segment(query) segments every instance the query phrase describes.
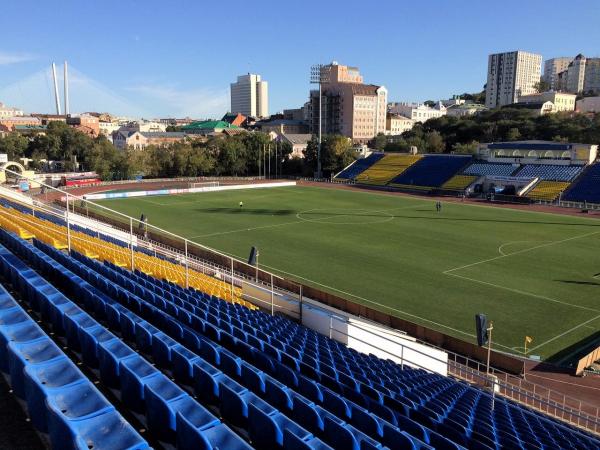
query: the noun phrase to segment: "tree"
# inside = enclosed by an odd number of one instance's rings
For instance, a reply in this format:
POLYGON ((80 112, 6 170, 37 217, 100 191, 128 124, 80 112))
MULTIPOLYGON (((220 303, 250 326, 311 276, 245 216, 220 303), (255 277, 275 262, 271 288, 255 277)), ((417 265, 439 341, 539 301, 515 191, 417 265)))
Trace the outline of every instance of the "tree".
POLYGON ((425 138, 425 151, 429 153, 440 153, 444 151, 445 147, 444 139, 438 131, 432 131, 426 133, 425 138))
POLYGON ((539 82, 534 83, 533 87, 536 92, 539 93, 545 92, 549 90, 550 90, 550 84, 544 80, 540 80, 539 82))
POLYGON ((479 144, 477 141, 473 141, 469 143, 458 143, 454 144, 453 148, 453 152, 459 154, 476 154, 479 144))
POLYGON ((24 156, 28 147, 28 139, 25 137, 17 133, 9 133, 4 137, 0 139, 0 153, 7 154, 9 161, 15 161, 24 156))
POLYGON ((518 128, 514 127, 510 128, 506 134, 505 140, 510 141, 515 141, 521 138, 521 134, 518 128))
POLYGON ((387 144, 387 137, 382 133, 378 133, 373 140, 373 144, 372 142, 373 148, 374 148, 378 150, 384 150, 387 144))
MULTIPOLYGON (((328 135, 323 137, 321 153, 321 157, 322 169, 326 177, 341 170, 353 161, 355 156, 350 139, 344 136, 338 135, 328 135)), ((316 137, 313 137, 304 151, 305 159, 305 175, 311 176, 317 171, 317 163, 318 141, 316 137)))
POLYGON ((436 102, 432 100, 426 100, 424 103, 425 106, 434 107, 436 104, 436 102))

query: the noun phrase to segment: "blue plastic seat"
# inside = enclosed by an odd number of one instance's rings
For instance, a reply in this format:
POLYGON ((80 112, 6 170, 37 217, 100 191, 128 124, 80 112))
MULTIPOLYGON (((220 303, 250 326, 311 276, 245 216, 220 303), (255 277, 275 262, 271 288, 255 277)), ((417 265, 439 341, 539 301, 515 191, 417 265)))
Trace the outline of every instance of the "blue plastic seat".
POLYGON ((149 363, 140 356, 134 356, 131 358, 126 358, 119 361, 120 369, 120 377, 121 397, 123 402, 130 408, 137 412, 141 413, 145 411, 145 393, 144 386, 151 378, 163 375, 149 363))
POLYGON ((304 439, 302 439, 289 430, 284 428, 283 446, 284 450, 334 450, 329 446, 316 437, 312 437, 304 439))
POLYGON ((176 422, 176 411, 184 411, 188 414, 196 414, 208 423, 214 423, 219 421, 216 418, 197 403, 186 393, 173 383, 164 377, 150 377, 144 385, 144 391, 146 406, 146 415, 149 428, 155 430, 160 437, 172 442, 175 440, 176 422))
POLYGON ((32 342, 38 340, 47 338, 46 334, 32 321, 25 321, 19 323, 8 325, 0 325, 0 368, 3 372, 8 373, 9 366, 8 359, 8 342, 13 342, 17 343, 22 342, 32 342))
POLYGON ((249 434, 255 447, 266 450, 271 449, 280 449, 283 445, 283 430, 287 430, 295 435, 302 440, 306 440, 313 437, 311 433, 302 428, 279 412, 275 412, 268 414, 254 405, 250 403, 248 412, 249 426, 249 434))
POLYGON ((244 450, 253 448, 244 441, 225 425, 221 424, 205 427, 203 422, 196 423, 194 419, 187 416, 178 411, 176 416, 177 428, 177 449, 180 450, 244 450))
POLYGON ((58 448, 65 449, 82 449, 107 450, 119 449, 128 450, 143 450, 150 449, 147 443, 117 412, 113 411, 82 421, 71 423, 71 429, 76 433, 76 437, 75 441, 71 447, 62 442, 58 448))
POLYGON ((21 399, 25 399, 24 373, 24 369, 27 365, 38 364, 57 360, 65 357, 63 352, 48 338, 29 342, 21 343, 11 342, 8 344, 9 366, 9 370, 11 386, 15 394, 21 399))
POLYGON ((133 350, 119 339, 116 338, 111 340, 107 340, 100 343, 98 347, 98 356, 100 368, 100 377, 103 383, 110 387, 118 388, 120 384, 119 376, 120 370, 119 362, 128 358, 131 358, 138 355, 133 350))
POLYGON ((85 421, 94 417, 110 412, 114 412, 114 407, 89 383, 81 383, 55 390, 46 397, 46 403, 48 410, 48 430, 53 448, 68 448, 68 443, 73 441, 73 428, 85 421))

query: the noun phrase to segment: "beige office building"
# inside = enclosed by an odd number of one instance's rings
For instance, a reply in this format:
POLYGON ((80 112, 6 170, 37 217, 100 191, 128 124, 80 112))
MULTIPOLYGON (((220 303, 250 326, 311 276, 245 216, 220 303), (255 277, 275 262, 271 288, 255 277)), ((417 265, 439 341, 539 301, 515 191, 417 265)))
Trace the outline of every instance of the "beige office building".
POLYGON ((269 116, 268 100, 268 82, 261 80, 261 75, 253 74, 248 74, 237 77, 237 82, 231 84, 231 113, 235 114, 240 113, 248 117, 263 118, 269 116))
POLYGON ((579 54, 568 64, 567 68, 557 75, 557 90, 578 94, 579 93, 600 92, 600 58, 587 58, 583 55, 579 54))
POLYGON ((486 107, 491 108, 495 108, 510 104, 516 103, 520 95, 536 94, 536 84, 541 80, 541 71, 542 55, 521 51, 514 51, 512 52, 500 53, 490 55, 488 59, 488 68, 486 90, 486 107))
POLYGON ((550 91, 536 94, 524 95, 519 97, 519 103, 537 103, 552 102, 554 105, 554 112, 569 111, 574 111, 576 104, 576 96, 577 95, 563 92, 550 91))
POLYGON ((322 68, 327 74, 328 81, 322 84, 322 98, 321 111, 319 111, 319 90, 310 91, 309 126, 312 134, 318 133, 320 112, 322 115, 322 134, 340 134, 348 137, 357 142, 366 142, 373 138, 380 133, 385 133, 386 127, 387 89, 383 86, 364 84, 358 68, 340 65, 335 62, 322 68))
POLYGON ((543 80, 548 83, 550 91, 558 90, 558 74, 566 70, 573 58, 569 57, 559 57, 555 58, 552 58, 544 62, 543 80))

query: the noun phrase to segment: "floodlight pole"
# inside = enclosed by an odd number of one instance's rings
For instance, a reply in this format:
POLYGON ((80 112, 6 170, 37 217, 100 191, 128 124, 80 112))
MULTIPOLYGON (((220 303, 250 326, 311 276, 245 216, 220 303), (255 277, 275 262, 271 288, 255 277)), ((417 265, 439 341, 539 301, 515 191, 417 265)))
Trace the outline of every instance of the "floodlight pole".
POLYGON ((317 166, 317 179, 320 179, 322 175, 321 157, 322 143, 322 82, 321 75, 319 75, 319 130, 318 143, 317 166))
POLYGON ((325 73, 324 68, 327 67, 321 64, 318 64, 311 66, 311 83, 318 84, 319 88, 319 114, 318 137, 317 162, 317 171, 316 175, 319 180, 322 176, 321 154, 322 146, 322 84, 329 81, 328 78, 328 73, 325 73))

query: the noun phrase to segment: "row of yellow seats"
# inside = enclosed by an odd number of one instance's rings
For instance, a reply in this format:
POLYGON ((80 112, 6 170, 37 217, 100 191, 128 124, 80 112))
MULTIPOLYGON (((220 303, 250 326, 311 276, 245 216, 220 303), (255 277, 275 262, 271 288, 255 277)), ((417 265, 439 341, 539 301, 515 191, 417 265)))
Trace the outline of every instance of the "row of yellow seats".
POLYGON ((568 182, 546 181, 539 181, 532 190, 528 192, 527 197, 535 200, 554 201, 559 195, 563 191, 571 184, 568 182))
POLYGON ((417 155, 393 154, 386 155, 366 170, 364 171, 356 177, 356 181, 363 184, 384 185, 404 172, 409 167, 419 160, 421 156, 417 155))
POLYGON ((466 175, 455 175, 442 185, 442 189, 453 190, 463 190, 470 186, 473 182, 477 180, 478 176, 466 175))
MULTIPOLYGON (((35 237, 57 248, 67 248, 67 232, 65 227, 25 214, 13 209, 1 208, 0 213, 5 219, 6 224, 9 218, 29 233, 28 238, 35 237)), ((131 267, 131 251, 119 246, 71 229, 71 245, 73 249, 89 257, 105 260, 122 267, 131 267)), ((185 269, 181 266, 138 252, 134 252, 134 266, 145 272, 185 287, 185 269)), ((216 295, 226 300, 254 308, 251 304, 241 299, 241 289, 235 287, 232 294, 230 285, 204 274, 189 269, 188 276, 188 285, 211 295, 216 295)))

